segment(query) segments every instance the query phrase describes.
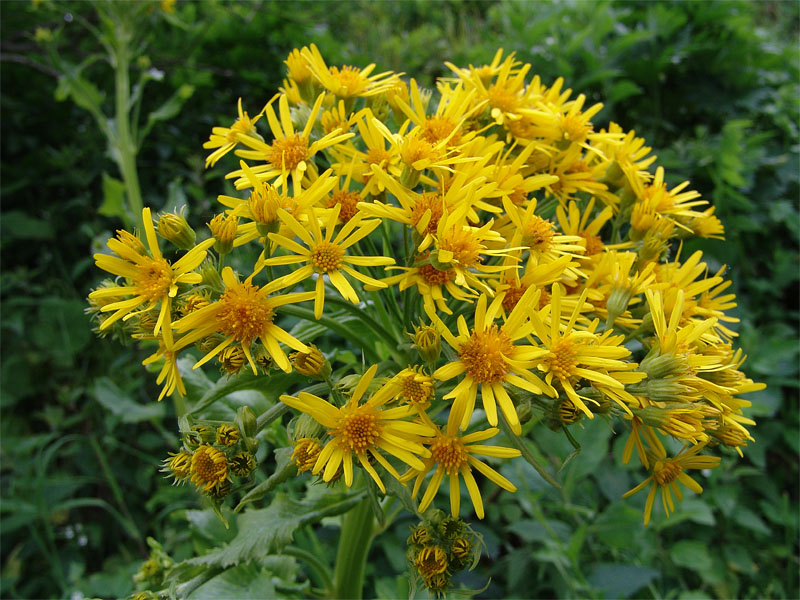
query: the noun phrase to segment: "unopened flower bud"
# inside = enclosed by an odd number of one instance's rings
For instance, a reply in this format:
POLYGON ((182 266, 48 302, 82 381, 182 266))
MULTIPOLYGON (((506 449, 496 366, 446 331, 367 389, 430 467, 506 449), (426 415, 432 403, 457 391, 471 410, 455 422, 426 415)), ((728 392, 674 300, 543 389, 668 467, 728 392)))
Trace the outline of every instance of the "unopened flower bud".
POLYGON ((220 293, 224 291, 225 287, 218 270, 210 260, 206 260, 201 266, 200 271, 202 278, 202 284, 220 293))
POLYGON ((318 348, 308 343, 308 352, 295 352, 290 355, 291 362, 295 370, 305 376, 321 380, 325 380, 331 375, 331 366, 329 362, 318 348))
POLYGON ((427 362, 432 363, 439 359, 441 352, 441 337, 438 331, 434 327, 426 325, 415 326, 414 344, 421 357, 427 362))
POLYGON ((226 254, 230 253, 233 247, 233 243, 236 237, 238 229, 238 217, 231 215, 225 216, 222 212, 213 218, 208 224, 209 229, 216 240, 213 248, 220 254, 226 254))
POLYGON ((196 234, 182 215, 174 213, 165 213, 160 216, 158 221, 157 228, 159 235, 173 244, 177 247, 184 250, 190 250, 195 244, 196 238, 196 234))
POLYGON ((294 424, 291 435, 291 439, 299 441, 304 438, 317 438, 323 435, 325 431, 324 427, 317 422, 314 418, 307 414, 303 413, 294 420, 294 424))
POLYGON ((240 434, 238 428, 230 424, 221 424, 216 431, 216 444, 228 447, 234 446, 240 440, 240 434))
POLYGON ((253 437, 257 432, 257 420, 255 415, 249 406, 242 406, 237 410, 236 423, 244 437, 253 437))

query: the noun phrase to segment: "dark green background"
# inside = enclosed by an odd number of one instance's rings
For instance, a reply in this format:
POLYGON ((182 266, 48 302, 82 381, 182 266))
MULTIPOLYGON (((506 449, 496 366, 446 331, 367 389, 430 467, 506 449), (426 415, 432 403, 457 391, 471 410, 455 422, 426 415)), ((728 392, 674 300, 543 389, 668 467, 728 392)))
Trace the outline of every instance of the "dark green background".
MULTIPOLYGON (((727 241, 692 242, 684 252, 701 247, 712 270, 725 263, 739 301, 739 343, 750 357, 744 370, 769 388, 752 395, 756 443, 746 448, 744 461, 727 453, 700 497, 689 497, 669 522, 659 513, 649 528, 641 528, 642 498, 619 499, 643 474, 619 466, 620 446, 601 422, 578 432, 585 450, 563 473, 568 484, 561 493, 542 487, 522 464, 508 470, 526 489, 492 499, 485 521, 476 526, 484 535, 491 554, 462 582, 475 589, 492 580, 482 597, 798 597, 798 308, 798 2, 324 2, 302 3, 205 1, 179 4, 169 20, 156 9, 143 22, 143 61, 133 68, 156 67, 165 77, 148 84, 141 115, 155 109, 183 85, 193 86, 193 94, 174 117, 157 124, 139 153, 138 166, 145 203, 155 209, 188 203, 192 223, 201 226, 213 214, 225 167, 204 171, 202 145, 214 125, 230 123, 239 96, 254 113, 278 89, 288 51, 314 41, 328 61, 403 71, 428 84, 445 72, 444 59, 462 65, 488 62, 498 46, 514 52, 548 83, 563 75, 568 87, 606 105, 592 121, 599 127, 612 120, 646 138, 673 185, 686 179, 714 205, 727 230, 727 241)), ((57 70, 35 36, 37 26, 53 31, 60 58, 77 64, 100 49, 78 20, 97 21, 92 3, 0 2, 2 36, 1 126, 2 374, 1 548, 0 597, 124 596, 134 590, 131 576, 147 556, 145 536, 155 536, 174 557, 184 557, 200 544, 180 509, 200 507, 192 489, 168 487, 155 468, 177 441, 169 403, 154 404, 153 378, 139 367, 144 351, 94 337, 83 311, 85 294, 102 278, 89 256, 120 223, 97 212, 104 201, 103 175, 120 178, 93 119, 70 100, 56 100, 57 70)), ((371 556, 366 595, 392 597, 404 591, 401 548, 411 522, 401 522, 376 542, 371 556)), ((100 60, 83 73, 113 105, 113 71, 100 60)), ((572 449, 546 429, 536 439, 545 454, 560 462, 572 449)))

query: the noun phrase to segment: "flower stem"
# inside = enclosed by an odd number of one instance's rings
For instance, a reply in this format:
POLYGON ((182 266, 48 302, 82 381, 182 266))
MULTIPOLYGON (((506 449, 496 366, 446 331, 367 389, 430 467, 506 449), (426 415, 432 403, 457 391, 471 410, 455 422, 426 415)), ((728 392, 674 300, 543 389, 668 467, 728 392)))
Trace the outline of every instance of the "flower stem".
POLYGON ((363 583, 366 560, 368 555, 373 535, 374 525, 374 517, 369 499, 367 497, 344 515, 334 574, 334 598, 361 600, 363 593, 363 583))

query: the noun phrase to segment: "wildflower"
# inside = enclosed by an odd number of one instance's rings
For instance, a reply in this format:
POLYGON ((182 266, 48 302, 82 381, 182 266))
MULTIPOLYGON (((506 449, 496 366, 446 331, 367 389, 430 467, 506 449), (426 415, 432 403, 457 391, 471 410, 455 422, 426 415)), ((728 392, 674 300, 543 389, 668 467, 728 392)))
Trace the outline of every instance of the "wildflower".
POLYGON ((345 65, 341 67, 327 65, 317 47, 312 43, 309 47, 305 47, 301 50, 301 54, 305 59, 309 69, 323 87, 339 98, 347 100, 352 98, 373 96, 393 87, 398 76, 391 72, 386 72, 370 75, 375 68, 375 64, 371 64, 362 69, 357 67, 345 65))
POLYGON ((325 236, 312 213, 309 222, 309 231, 287 212, 282 210, 278 211, 280 218, 305 245, 304 246, 280 234, 269 233, 270 240, 294 253, 290 255, 274 257, 262 260, 261 265, 282 265, 308 263, 286 276, 274 280, 270 285, 279 288, 290 287, 316 273, 318 275, 313 295, 315 300, 314 310, 315 318, 319 319, 322 315, 324 304, 324 276, 327 276, 333 285, 345 299, 355 304, 360 303, 358 296, 344 274, 363 282, 379 288, 386 287, 386 284, 365 275, 353 269, 350 265, 363 266, 380 266, 394 264, 394 259, 389 257, 369 256, 348 256, 345 250, 368 235, 380 224, 379 220, 363 221, 359 214, 354 217, 333 237, 341 206, 336 206, 332 210, 325 225, 325 236))
POLYGON ((435 575, 444 573, 448 568, 447 554, 442 548, 437 545, 423 547, 417 555, 416 564, 417 571, 423 579, 428 579, 435 575))
POLYGON ((477 304, 473 328, 469 329, 463 316, 458 317, 458 336, 454 336, 437 316, 429 311, 429 316, 447 342, 457 353, 458 359, 439 368, 432 376, 444 382, 466 372, 465 377, 452 391, 445 395, 445 399, 453 398, 452 414, 462 414, 461 429, 465 429, 472 415, 478 390, 480 389, 484 408, 489 425, 497 425, 497 404, 516 435, 521 434, 521 426, 512 400, 502 384, 506 383, 535 394, 554 393, 551 388, 530 372, 547 351, 528 345, 518 345, 514 342, 528 336, 532 329, 525 318, 527 306, 536 290, 530 289, 508 317, 504 325, 498 327, 494 322, 500 310, 502 299, 497 297, 487 308, 487 296, 481 295, 477 304))
POLYGON ((214 166, 219 159, 232 150, 240 143, 247 139, 262 140, 261 136, 256 132, 255 123, 262 117, 263 111, 258 114, 254 119, 250 119, 247 112, 242 110, 242 101, 239 97, 238 104, 238 118, 229 128, 221 127, 214 127, 209 140, 202 145, 204 149, 216 149, 206 159, 206 168, 214 166))
POLYGON ((218 253, 222 255, 230 253, 233 247, 233 244, 237 234, 238 224, 238 217, 231 215, 218 214, 207 224, 216 240, 214 248, 218 253))
POLYGON ((577 393, 575 386, 582 379, 587 379, 595 387, 613 398, 627 411, 627 402, 635 402, 634 398, 625 390, 625 383, 645 378, 643 372, 627 376, 616 372, 632 370, 636 365, 620 360, 630 355, 630 351, 621 344, 625 336, 611 337, 611 330, 599 337, 590 330, 582 331, 576 330, 575 325, 587 291, 583 292, 566 325, 561 332, 563 286, 554 283, 549 315, 550 327, 546 327, 541 311, 529 310, 534 333, 546 350, 537 368, 545 374, 545 382, 550 387, 555 379, 566 393, 568 398, 590 418, 595 417, 585 402, 599 404, 597 400, 577 393))
POLYGON ((291 458, 297 466, 298 474, 312 469, 315 465, 321 449, 319 442, 316 438, 311 438, 303 437, 294 442, 294 446, 291 458))
POLYGON ((224 482, 228 476, 228 464, 225 455, 220 451, 207 443, 198 447, 192 455, 190 471, 192 483, 207 492, 211 490, 218 484, 224 482))
POLYGON ((418 457, 430 455, 418 440, 429 436, 432 432, 429 426, 402 420, 414 414, 413 409, 405 406, 389 409, 381 408, 392 396, 386 387, 373 394, 364 404, 358 404, 377 371, 377 365, 373 365, 364 373, 349 400, 343 407, 339 408, 312 394, 301 392, 298 397, 283 395, 280 400, 294 409, 311 415, 314 419, 327 428, 331 438, 320 452, 312 470, 315 475, 322 472, 324 481, 330 481, 339 468, 343 468, 346 486, 351 486, 353 481, 353 462, 355 457, 385 494, 384 484, 368 458, 373 458, 396 478, 400 480, 400 475, 378 450, 383 450, 414 468, 423 469, 423 464, 418 457))
POLYGON ((666 451, 656 438, 657 443, 652 449, 655 455, 651 461, 651 474, 646 480, 624 494, 622 498, 626 498, 645 488, 648 484, 652 484, 646 501, 644 515, 644 526, 649 524, 653 505, 657 492, 660 491, 663 507, 668 518, 675 509, 672 496, 673 492, 678 500, 682 500, 682 494, 678 482, 698 494, 702 493, 703 489, 697 482, 683 471, 690 469, 710 469, 719 465, 720 457, 698 456, 704 445, 695 445, 689 448, 685 447, 674 458, 667 458, 666 451))
POLYGON ((168 473, 168 477, 174 478, 173 485, 184 483, 190 475, 192 455, 184 450, 175 453, 169 453, 168 458, 163 461, 163 467, 160 471, 168 473))
POLYGON ((305 376, 317 378, 323 380, 330 376, 331 369, 330 364, 320 350, 315 346, 308 344, 308 352, 295 352, 290 357, 293 366, 295 370, 305 376))
POLYGON ((94 257, 98 267, 117 276, 122 276, 131 283, 127 285, 100 288, 89 294, 90 300, 134 296, 129 299, 116 301, 102 306, 100 312, 116 311, 100 324, 101 331, 107 329, 117 320, 135 315, 134 309, 144 306, 141 310, 147 311, 160 304, 160 311, 152 334, 157 336, 161 332, 168 346, 172 346, 171 317, 171 301, 177 294, 179 284, 199 284, 202 279, 200 275, 191 272, 201 264, 206 255, 206 250, 216 242, 212 238, 196 246, 173 264, 163 258, 159 248, 149 208, 143 208, 142 215, 144 229, 149 248, 149 255, 139 239, 126 232, 119 233, 117 238, 110 238, 106 244, 117 256, 96 253, 94 257))
POLYGON ((232 457, 229 462, 230 469, 233 474, 239 477, 247 477, 254 471, 257 465, 256 461, 252 453, 248 452, 240 452, 232 457))
POLYGON ((439 359, 441 352, 441 337, 438 331, 433 327, 421 324, 420 326, 415 326, 414 337, 413 335, 414 345, 423 360, 432 363, 439 359))
POLYGON ((314 296, 313 292, 290 294, 273 297, 268 295, 278 287, 271 284, 261 287, 252 285, 253 274, 241 283, 230 267, 225 267, 221 275, 226 289, 220 299, 182 318, 173 325, 176 331, 185 334, 177 345, 180 349, 216 332, 223 333, 223 340, 195 364, 193 368, 198 368, 232 344, 238 344, 247 358, 254 373, 258 374, 251 350, 251 344, 259 338, 271 357, 282 370, 289 373, 292 367, 278 342, 283 342, 295 350, 307 351, 307 346, 289 334, 274 323, 275 309, 283 305, 308 300, 314 296))
POLYGON ((159 218, 157 225, 157 231, 162 237, 172 243, 177 247, 183 250, 189 250, 195 245, 196 237, 195 231, 191 228, 183 215, 175 213, 163 213, 159 218))
POLYGON ((228 424, 221 424, 216 431, 216 444, 221 446, 232 447, 238 442, 240 435, 238 428, 228 424))
POLYGON ((473 455, 479 455, 500 458, 511 458, 521 456, 519 450, 504 447, 475 444, 493 437, 500 431, 496 427, 460 436, 458 430, 463 415, 455 408, 450 414, 444 432, 434 425, 425 412, 420 413, 421 420, 435 431, 435 436, 430 441, 430 457, 423 459, 424 469, 409 470, 403 477, 403 481, 416 477, 412 495, 416 496, 426 475, 433 470, 433 475, 419 504, 419 513, 425 512, 433 500, 445 475, 449 480, 451 514, 454 518, 458 517, 460 509, 460 494, 459 475, 463 478, 476 513, 479 519, 483 519, 484 515, 483 503, 478 486, 472 473, 473 468, 505 490, 515 492, 516 488, 510 481, 473 455))

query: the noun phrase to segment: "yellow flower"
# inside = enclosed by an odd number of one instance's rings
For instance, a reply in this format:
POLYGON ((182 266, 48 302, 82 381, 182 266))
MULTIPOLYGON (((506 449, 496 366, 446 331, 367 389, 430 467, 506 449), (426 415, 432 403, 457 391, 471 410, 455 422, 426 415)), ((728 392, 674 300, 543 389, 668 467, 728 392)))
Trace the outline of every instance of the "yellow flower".
POLYGON ((720 457, 698 456, 698 452, 703 449, 705 445, 695 445, 690 448, 684 447, 674 458, 667 458, 666 452, 660 442, 656 439, 657 444, 651 449, 655 455, 651 460, 651 475, 644 481, 624 494, 622 498, 626 498, 645 488, 648 484, 652 483, 645 506, 644 517, 644 526, 648 525, 657 491, 661 492, 662 503, 667 517, 675 510, 672 493, 681 501, 682 495, 678 482, 698 494, 702 493, 703 489, 697 482, 683 471, 690 469, 710 469, 719 465, 720 457))
POLYGON ((243 282, 239 282, 231 267, 224 267, 222 277, 226 289, 220 299, 183 317, 174 324, 176 331, 184 334, 175 348, 183 348, 205 337, 220 332, 223 336, 222 341, 195 364, 194 368, 201 366, 232 344, 239 344, 246 356, 255 375, 257 371, 251 351, 251 343, 259 338, 276 364, 286 372, 291 372, 291 366, 279 343, 284 343, 297 351, 307 351, 307 346, 276 325, 274 321, 276 316, 275 309, 283 305, 309 300, 315 296, 313 292, 290 294, 272 297, 268 295, 280 288, 272 283, 262 287, 253 286, 252 279, 255 273, 243 282))
POLYGON ((458 518, 460 508, 460 492, 459 475, 463 478, 476 513, 479 519, 483 519, 484 513, 482 497, 472 472, 473 468, 507 491, 515 492, 516 488, 511 482, 496 471, 474 456, 478 455, 499 458, 512 458, 520 456, 520 450, 490 445, 475 444, 493 438, 499 431, 496 427, 464 435, 458 434, 459 424, 463 418, 456 406, 450 414, 445 430, 441 430, 435 426, 426 413, 420 413, 421 420, 436 432, 435 437, 426 443, 430 444, 431 457, 423 459, 425 469, 408 472, 402 479, 406 480, 416 477, 412 495, 416 497, 427 474, 432 471, 433 475, 420 502, 419 513, 425 512, 432 502, 445 475, 449 480, 451 515, 458 518))
POLYGON ((247 112, 242 110, 242 101, 239 97, 238 104, 238 118, 229 128, 221 127, 214 127, 209 140, 202 145, 204 149, 216 149, 206 159, 206 167, 214 166, 218 160, 245 140, 263 140, 256 130, 255 125, 264 112, 262 110, 254 119, 250 119, 247 112))
POLYGON ((156 382, 157 386, 164 384, 157 401, 161 401, 166 395, 170 395, 176 391, 182 396, 186 396, 186 390, 177 365, 177 351, 173 349, 168 349, 166 345, 162 341, 159 345, 159 349, 141 362, 145 366, 152 364, 163 358, 164 363, 157 377, 156 382))
POLYGON ((362 69, 357 67, 345 65, 341 67, 332 66, 328 67, 316 45, 312 43, 309 47, 304 47, 301 52, 309 68, 315 77, 323 87, 339 98, 346 99, 373 96, 393 87, 398 77, 391 71, 370 75, 377 65, 373 63, 362 69))
POLYGON ((347 249, 368 235, 380 224, 380 220, 363 220, 361 214, 357 214, 346 223, 334 238, 333 235, 338 222, 341 205, 337 205, 329 212, 324 235, 314 214, 309 215, 308 230, 286 211, 278 210, 279 217, 305 245, 279 234, 269 233, 269 240, 295 253, 261 260, 259 265, 285 265, 308 263, 290 274, 272 281, 270 285, 278 289, 292 286, 314 274, 318 274, 314 295, 315 301, 314 313, 317 320, 322 316, 324 301, 324 278, 325 274, 344 299, 357 304, 360 300, 344 274, 378 288, 384 288, 386 284, 362 274, 350 266, 381 266, 394 264, 394 258, 373 256, 348 256, 347 249))
POLYGON ((192 483, 205 491, 209 491, 218 484, 225 482, 228 478, 228 466, 225 454, 208 444, 203 444, 197 448, 192 456, 190 470, 192 483))
POLYGON ((214 237, 196 246, 173 264, 163 258, 158 243, 149 208, 143 208, 142 215, 144 229, 150 252, 148 257, 139 239, 124 231, 116 238, 110 238, 106 244, 117 256, 96 253, 94 257, 98 267, 115 275, 123 277, 131 283, 123 286, 103 287, 89 294, 89 300, 134 296, 129 299, 116 301, 102 306, 101 312, 115 311, 113 315, 104 320, 100 326, 101 331, 106 329, 121 318, 129 318, 135 314, 134 310, 143 306, 140 312, 150 310, 160 303, 160 311, 152 334, 157 336, 161 332, 168 347, 172 347, 171 316, 171 299, 175 297, 180 284, 196 284, 202 281, 201 274, 191 272, 198 267, 205 258, 207 249, 215 243, 214 237))
POLYGON ((373 365, 364 373, 347 403, 339 408, 312 394, 301 392, 297 397, 284 395, 279 399, 289 406, 309 415, 326 428, 331 438, 320 452, 312 470, 313 475, 322 472, 323 481, 330 482, 341 466, 348 488, 353 482, 354 457, 370 475, 384 494, 385 486, 369 459, 372 458, 394 477, 400 480, 400 475, 380 452, 382 450, 404 462, 412 468, 423 469, 424 465, 418 457, 430 454, 419 441, 433 434, 429 426, 402 420, 415 414, 414 409, 408 406, 385 409, 381 407, 392 397, 391 390, 385 386, 377 391, 363 404, 359 404, 377 370, 377 365, 373 365))
MULTIPOLYGON (((271 182, 282 176, 285 171, 291 174, 294 190, 299 190, 308 170, 310 182, 317 178, 317 167, 312 159, 316 153, 349 138, 353 137, 353 133, 342 133, 332 132, 315 141, 311 142, 311 131, 316 121, 324 97, 322 93, 317 99, 302 131, 296 132, 293 125, 287 97, 282 94, 278 96, 279 116, 273 107, 274 97, 265 108, 266 117, 274 137, 272 144, 250 137, 240 137, 240 141, 250 149, 236 151, 236 155, 246 159, 260 161, 266 163, 253 166, 251 170, 260 180, 271 182)), ((238 189, 245 189, 252 186, 250 179, 245 176, 244 170, 237 170, 227 174, 226 178, 237 178, 234 185, 238 189)))
POLYGON ((487 307, 487 297, 481 294, 476 307, 473 328, 469 328, 462 314, 458 318, 458 335, 454 336, 433 312, 427 313, 446 341, 457 353, 458 359, 440 368, 432 375, 437 379, 446 381, 466 372, 464 379, 449 393, 445 395, 445 399, 454 398, 451 412, 462 415, 461 429, 466 429, 472 415, 478 390, 480 389, 484 408, 489 424, 493 426, 498 424, 497 404, 516 435, 521 434, 521 425, 513 403, 503 384, 507 383, 534 394, 556 393, 530 371, 547 351, 528 345, 516 345, 516 341, 524 338, 531 333, 532 327, 526 317, 527 306, 536 290, 530 289, 507 317, 504 325, 498 327, 494 321, 499 315, 502 299, 497 298, 487 307))
POLYGON ((291 458, 295 463, 299 474, 312 469, 314 466, 321 450, 321 447, 318 440, 314 438, 301 438, 294 442, 291 458))
POLYGON ((560 284, 554 284, 549 313, 550 327, 545 324, 545 311, 529 310, 534 333, 546 350, 537 368, 545 374, 545 380, 549 387, 556 379, 572 402, 590 418, 595 417, 584 401, 599 404, 593 399, 579 395, 575 388, 580 380, 585 379, 594 387, 615 400, 624 410, 629 411, 627 403, 636 404, 635 400, 625 389, 625 384, 644 379, 645 373, 616 373, 633 370, 637 364, 621 361, 630 355, 630 351, 621 344, 625 336, 611 337, 611 330, 598 337, 593 331, 597 321, 586 331, 577 330, 575 326, 587 293, 585 289, 565 325, 562 324, 562 298, 565 292, 560 284))

